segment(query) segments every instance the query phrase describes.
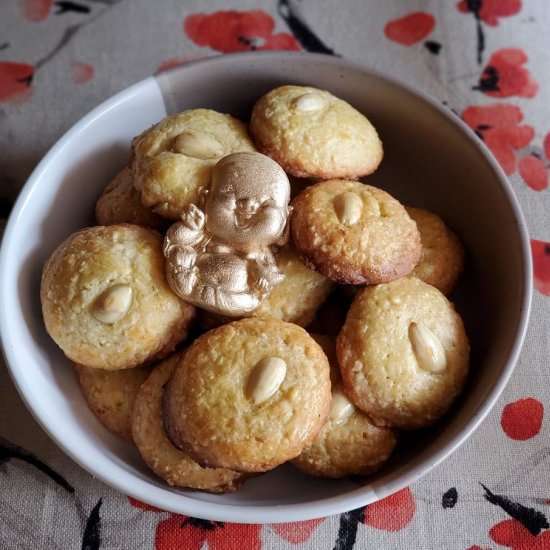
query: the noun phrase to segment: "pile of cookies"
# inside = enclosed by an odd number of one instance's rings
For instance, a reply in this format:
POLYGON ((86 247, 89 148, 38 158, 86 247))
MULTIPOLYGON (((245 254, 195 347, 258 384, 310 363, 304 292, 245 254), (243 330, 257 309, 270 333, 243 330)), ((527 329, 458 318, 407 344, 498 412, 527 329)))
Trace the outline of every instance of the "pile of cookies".
POLYGON ((289 461, 306 474, 333 478, 374 473, 386 462, 397 444, 397 432, 431 425, 444 415, 464 385, 469 363, 469 345, 462 321, 448 298, 463 268, 464 250, 459 240, 436 214, 405 206, 383 190, 358 180, 376 170, 383 157, 382 142, 367 117, 329 92, 310 87, 284 86, 269 91, 253 106, 249 126, 229 115, 205 109, 190 110, 165 119, 133 139, 129 163, 107 186, 95 205, 97 225, 70 235, 53 253, 44 267, 40 292, 46 331, 73 363, 89 408, 109 430, 134 442, 147 465, 170 485, 214 492, 233 491, 250 476, 267 471, 289 461))

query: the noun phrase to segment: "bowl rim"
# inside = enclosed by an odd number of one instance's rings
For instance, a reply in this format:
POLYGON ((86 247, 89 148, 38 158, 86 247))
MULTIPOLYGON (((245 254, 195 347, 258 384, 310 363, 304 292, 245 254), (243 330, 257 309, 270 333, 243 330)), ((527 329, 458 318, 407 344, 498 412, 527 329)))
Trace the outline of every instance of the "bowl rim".
POLYGON ((88 472, 122 493, 171 512, 188 514, 205 519, 244 523, 275 523, 313 519, 344 512, 374 502, 408 486, 425 475, 449 456, 475 431, 494 406, 509 380, 516 364, 525 338, 531 307, 533 288, 530 242, 525 219, 509 179, 489 150, 463 120, 442 103, 425 92, 382 71, 332 55, 302 52, 278 51, 257 51, 244 53, 222 54, 192 61, 163 73, 145 78, 123 89, 97 105, 68 129, 47 152, 32 172, 20 192, 6 225, 0 252, 0 301, 6 290, 6 279, 9 268, 6 258, 19 218, 26 206, 38 181, 50 162, 71 139, 100 116, 134 93, 140 93, 144 87, 154 83, 159 89, 164 74, 184 73, 197 65, 229 64, 248 60, 273 59, 280 61, 300 57, 307 61, 314 61, 368 74, 408 92, 421 100, 460 129, 466 138, 473 143, 488 163, 498 180, 514 216, 521 246, 523 283, 520 314, 515 337, 499 378, 463 429, 431 456, 429 461, 413 466, 384 485, 374 487, 369 484, 342 494, 309 502, 254 507, 238 504, 225 504, 192 498, 181 494, 171 493, 177 500, 172 499, 168 502, 151 490, 150 482, 137 479, 116 464, 114 473, 98 471, 87 457, 80 455, 65 442, 63 434, 39 415, 33 402, 28 397, 17 373, 19 369, 17 355, 7 340, 8 313, 5 308, 0 308, 0 338, 3 356, 14 384, 25 405, 39 425, 68 456, 88 472))

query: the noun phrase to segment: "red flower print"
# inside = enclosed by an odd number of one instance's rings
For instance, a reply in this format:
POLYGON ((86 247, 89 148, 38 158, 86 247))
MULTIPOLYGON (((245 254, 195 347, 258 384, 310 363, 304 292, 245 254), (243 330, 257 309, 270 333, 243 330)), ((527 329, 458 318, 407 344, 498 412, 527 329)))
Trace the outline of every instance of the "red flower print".
POLYGON ((315 528, 325 520, 323 518, 299 522, 274 524, 270 526, 279 536, 294 544, 298 544, 307 541, 315 528))
POLYGON ((273 34, 275 23, 272 17, 262 10, 254 10, 245 12, 231 11, 221 11, 210 14, 204 14, 200 13, 187 16, 184 22, 184 30, 191 40, 200 46, 208 46, 217 51, 224 53, 257 50, 300 50, 299 44, 290 34, 284 33, 273 34))
POLYGON ((94 69, 91 65, 84 63, 76 62, 72 62, 72 74, 73 82, 78 83, 76 84, 84 83, 92 79, 94 74, 94 69))
POLYGON ((201 520, 174 514, 169 518, 160 522, 157 526, 155 538, 155 550, 172 550, 178 548, 189 550, 200 550, 206 541, 210 550, 261 550, 261 541, 260 534, 262 526, 258 525, 226 523, 201 520))
POLYGON ((461 0, 458 4, 458 9, 462 12, 467 13, 469 12, 478 13, 480 19, 491 26, 498 26, 498 18, 511 16, 516 14, 521 10, 522 4, 521 0, 461 0))
POLYGON ((530 397, 507 404, 504 408, 501 417, 501 426, 508 437, 515 440, 527 440, 537 435, 541 429, 544 412, 542 402, 530 397))
POLYGON ((544 153, 547 159, 550 160, 550 132, 545 136, 543 144, 544 152, 544 153))
POLYGON ((471 106, 465 109, 462 115, 463 120, 468 124, 485 143, 496 158, 507 175, 512 174, 516 169, 516 161, 515 150, 525 147, 530 143, 534 136, 534 130, 532 126, 519 124, 523 119, 523 115, 519 107, 509 104, 492 104, 485 106, 471 106))
POLYGON ((32 65, 20 63, 6 62, 0 62, 0 102, 12 102, 18 104, 23 102, 30 98, 33 90, 32 86, 32 82, 34 75, 34 69, 32 65))
POLYGON ((548 173, 546 165, 540 158, 531 155, 521 159, 519 162, 519 173, 527 185, 532 189, 536 191, 544 190, 548 185, 548 173))
POLYGON ((531 249, 533 261, 534 279, 535 286, 540 293, 550 296, 550 243, 532 239, 531 242, 531 249))
POLYGON ((540 86, 533 79, 529 71, 523 65, 527 62, 528 58, 522 49, 514 48, 497 50, 491 57, 480 78, 479 85, 474 88, 480 90, 489 96, 502 98, 513 96, 517 96, 531 98, 535 96, 540 86))
POLYGON ((493 526, 489 531, 489 535, 497 544, 508 547, 513 550, 550 550, 550 531, 544 531, 538 535, 531 534, 527 528, 518 521, 513 519, 509 519, 501 522, 493 526))
POLYGON ((19 6, 22 16, 29 21, 39 22, 45 20, 49 14, 54 0, 19 0, 19 6))
POLYGON ((414 12, 395 20, 388 22, 384 28, 384 32, 387 38, 403 45, 410 46, 420 41, 433 31, 436 22, 434 17, 430 13, 422 12, 414 12))
POLYGON ((416 504, 410 489, 406 488, 395 493, 384 499, 367 506, 364 511, 363 523, 379 529, 392 532, 398 531, 406 527, 413 519, 416 509, 416 504))

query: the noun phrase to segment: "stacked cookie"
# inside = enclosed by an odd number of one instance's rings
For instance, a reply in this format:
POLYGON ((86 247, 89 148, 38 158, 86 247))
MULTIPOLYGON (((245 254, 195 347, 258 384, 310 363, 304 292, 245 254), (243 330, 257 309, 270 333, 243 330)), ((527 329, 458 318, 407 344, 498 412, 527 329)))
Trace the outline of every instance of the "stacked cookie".
POLYGON ((290 461, 303 472, 322 477, 372 474, 386 462, 397 444, 397 430, 425 427, 443 416, 462 387, 467 373, 469 348, 461 318, 447 299, 463 269, 464 251, 458 239, 435 214, 401 205, 395 197, 358 179, 374 172, 384 157, 381 141, 368 119, 344 101, 325 91, 310 87, 283 86, 266 93, 253 107, 249 127, 231 116, 200 108, 168 117, 133 140, 129 163, 106 188, 96 204, 97 226, 77 232, 61 244, 44 266, 41 289, 43 317, 48 333, 73 363, 89 408, 110 431, 134 441, 147 465, 170 485, 215 492, 233 491, 248 477, 290 461))

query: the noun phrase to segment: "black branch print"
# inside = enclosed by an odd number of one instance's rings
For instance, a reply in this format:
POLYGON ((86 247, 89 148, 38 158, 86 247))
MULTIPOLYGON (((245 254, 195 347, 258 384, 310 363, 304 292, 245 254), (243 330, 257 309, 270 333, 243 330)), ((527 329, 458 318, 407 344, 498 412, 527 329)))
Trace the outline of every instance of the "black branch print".
POLYGON ((500 91, 499 82, 499 73, 497 68, 489 65, 484 70, 480 78, 478 85, 472 87, 473 90, 484 92, 493 92, 500 91))
POLYGON ((545 515, 541 512, 512 501, 508 497, 492 493, 486 486, 480 483, 485 491, 485 497, 487 501, 500 507, 511 517, 524 525, 532 535, 538 535, 542 529, 548 529, 550 525, 545 515))
POLYGON ((84 28, 109 11, 113 6, 122 1, 123 0, 113 0, 108 2, 100 2, 106 5, 104 8, 93 13, 83 21, 74 25, 67 27, 58 43, 43 57, 36 62, 34 64, 35 71, 41 68, 57 56, 58 53, 84 28))
POLYGON ((354 510, 341 514, 340 519, 340 523, 337 538, 333 550, 350 550, 354 547, 357 535, 358 525, 362 518, 364 513, 364 508, 359 508, 354 510))
POLYGON ((482 23, 480 15, 481 8, 484 0, 466 0, 469 11, 473 13, 476 21, 477 43, 477 60, 478 64, 482 63, 483 54, 485 47, 485 37, 482 23))
POLYGON ((86 14, 90 13, 90 9, 88 6, 80 4, 70 1, 55 1, 56 10, 54 14, 59 15, 69 12, 83 13, 86 14))
POLYGON ((337 55, 332 49, 324 44, 321 40, 309 27, 297 12, 292 1, 286 0, 279 0, 278 5, 278 11, 280 15, 285 21, 294 36, 303 48, 309 52, 337 55))
POLYGON ((101 542, 101 520, 99 512, 102 504, 102 500, 101 497, 92 510, 86 522, 83 535, 82 544, 82 550, 99 550, 101 542))
POLYGON ((53 480, 58 485, 70 494, 74 494, 75 490, 73 486, 69 484, 67 480, 62 476, 25 449, 3 441, 0 445, 0 464, 6 463, 13 459, 19 460, 27 463, 33 466, 53 480))
POLYGON ((181 529, 187 525, 199 528, 205 531, 212 531, 218 528, 223 528, 225 523, 218 521, 205 520, 201 519, 192 517, 188 517, 184 519, 181 525, 181 529))

